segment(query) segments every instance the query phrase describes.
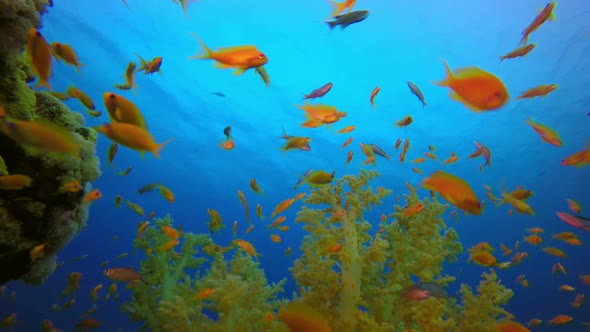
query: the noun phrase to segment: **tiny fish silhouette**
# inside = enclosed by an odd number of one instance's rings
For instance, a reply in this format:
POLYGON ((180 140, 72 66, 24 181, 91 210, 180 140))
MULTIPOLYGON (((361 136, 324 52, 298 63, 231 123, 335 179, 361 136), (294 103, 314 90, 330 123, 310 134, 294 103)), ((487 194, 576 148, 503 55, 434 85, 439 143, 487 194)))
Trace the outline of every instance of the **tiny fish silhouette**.
POLYGON ((359 10, 357 11, 353 11, 342 15, 334 16, 335 21, 326 22, 331 29, 339 25, 342 31, 346 27, 355 23, 361 22, 367 18, 369 14, 369 10, 359 10))

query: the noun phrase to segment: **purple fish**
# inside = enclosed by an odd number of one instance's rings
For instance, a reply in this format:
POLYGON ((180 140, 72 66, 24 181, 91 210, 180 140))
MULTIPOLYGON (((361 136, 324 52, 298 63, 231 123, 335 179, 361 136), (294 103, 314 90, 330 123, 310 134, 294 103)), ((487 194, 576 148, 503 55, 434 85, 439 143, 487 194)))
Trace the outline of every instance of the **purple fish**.
MULTIPOLYGON (((292 136, 288 135, 284 129, 283 127, 283 135, 280 137, 286 140, 288 140, 294 136, 292 136)), ((309 144, 299 147, 299 150, 306 151, 311 151, 311 146, 310 148, 309 144)))
POLYGON ((333 85, 332 83, 327 83, 321 87, 312 91, 310 94, 306 95, 304 93, 304 98, 300 100, 319 98, 317 97, 322 97, 330 91, 333 85))

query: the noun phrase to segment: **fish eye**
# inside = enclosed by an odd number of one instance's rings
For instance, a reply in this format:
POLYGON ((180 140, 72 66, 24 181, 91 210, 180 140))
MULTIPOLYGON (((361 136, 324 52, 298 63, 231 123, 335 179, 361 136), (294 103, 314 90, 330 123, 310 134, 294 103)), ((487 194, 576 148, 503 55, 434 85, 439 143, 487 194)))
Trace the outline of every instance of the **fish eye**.
POLYGON ((266 57, 264 53, 260 53, 258 56, 259 59, 264 59, 266 57))
POLYGON ((505 95, 500 91, 498 91, 494 93, 494 96, 500 98, 501 98, 505 95))

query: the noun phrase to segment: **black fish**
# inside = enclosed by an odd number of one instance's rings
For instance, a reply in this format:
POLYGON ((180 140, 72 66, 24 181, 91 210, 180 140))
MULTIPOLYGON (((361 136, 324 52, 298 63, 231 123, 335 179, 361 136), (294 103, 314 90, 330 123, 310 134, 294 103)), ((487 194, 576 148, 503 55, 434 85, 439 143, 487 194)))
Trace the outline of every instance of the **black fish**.
POLYGON ((223 133, 226 135, 227 139, 230 139, 231 135, 231 128, 232 130, 231 126, 227 126, 223 129, 223 133))
POLYGON ((359 11, 354 11, 341 15, 339 15, 334 17, 335 20, 330 22, 326 22, 331 29, 339 25, 340 25, 341 30, 345 29, 349 25, 360 22, 366 19, 369 14, 369 10, 357 10, 359 11))

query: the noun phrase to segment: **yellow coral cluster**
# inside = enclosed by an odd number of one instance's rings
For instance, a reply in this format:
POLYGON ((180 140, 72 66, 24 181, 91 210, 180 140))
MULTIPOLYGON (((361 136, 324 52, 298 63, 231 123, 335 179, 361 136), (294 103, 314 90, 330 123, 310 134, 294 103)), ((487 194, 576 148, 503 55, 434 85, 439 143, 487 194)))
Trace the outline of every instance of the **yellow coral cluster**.
POLYGON ((201 234, 185 233, 181 239, 182 245, 179 252, 172 250, 153 250, 170 240, 161 230, 163 226, 172 226, 172 219, 168 217, 154 220, 155 225, 147 228, 140 239, 135 242, 136 247, 144 251, 145 257, 141 265, 142 272, 146 272, 144 282, 132 289, 132 301, 122 306, 134 321, 144 321, 151 331, 159 332, 218 331, 238 331, 242 332, 277 331, 279 322, 275 320, 264 320, 265 314, 276 312, 283 301, 279 300, 276 295, 281 292, 285 280, 269 285, 257 261, 240 249, 235 252, 231 260, 225 261, 223 254, 224 250, 210 250, 218 247, 208 235, 201 234), (198 296, 206 289, 210 290, 208 296, 198 296), (203 276, 194 271, 206 271, 203 276), (214 256, 208 256, 205 251, 214 256))
MULTIPOLYGON (((440 203, 435 197, 421 200, 415 190, 408 185, 410 193, 404 196, 405 207, 397 206, 390 216, 381 218, 379 231, 371 232, 372 226, 378 224, 365 219, 371 209, 382 204, 391 191, 383 188, 372 189, 368 184, 379 174, 374 171, 361 171, 359 177, 345 176, 334 183, 314 188, 308 196, 296 219, 308 233, 301 244, 302 255, 290 270, 298 286, 298 292, 291 300, 321 316, 320 322, 327 322, 332 331, 406 332, 411 331, 494 331, 497 320, 513 317, 502 308, 512 296, 512 292, 500 284, 495 273, 485 274, 475 295, 467 285, 461 285, 461 298, 447 295, 444 288, 456 278, 442 275, 444 262, 455 262, 463 249, 454 230, 447 228, 442 216, 448 206, 440 203), (421 301, 405 299, 403 291, 419 283, 433 288, 432 296, 421 301), (425 207, 416 214, 404 213, 408 207, 419 203, 425 207)), ((143 320, 152 331, 289 331, 286 325, 272 317, 290 300, 277 298, 284 281, 270 286, 256 260, 239 249, 228 262, 223 255, 229 250, 216 244, 206 235, 184 234, 181 252, 152 250, 169 240, 160 229, 164 226, 171 226, 171 218, 155 220, 155 227, 149 227, 135 245, 147 253, 142 265, 146 283, 133 287, 133 300, 124 306, 134 320, 143 320), (189 271, 206 271, 192 276, 189 271)))

